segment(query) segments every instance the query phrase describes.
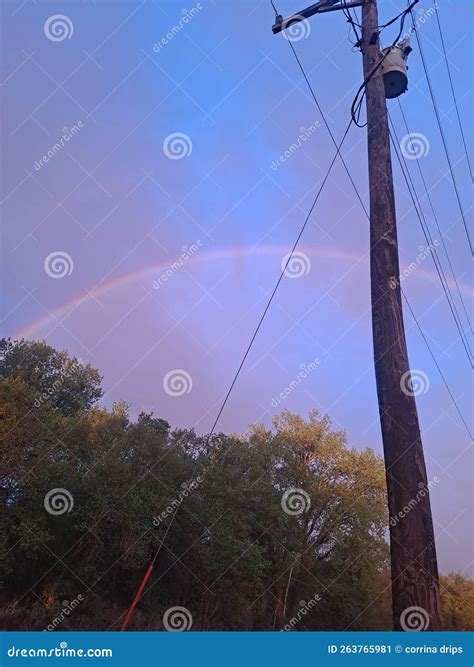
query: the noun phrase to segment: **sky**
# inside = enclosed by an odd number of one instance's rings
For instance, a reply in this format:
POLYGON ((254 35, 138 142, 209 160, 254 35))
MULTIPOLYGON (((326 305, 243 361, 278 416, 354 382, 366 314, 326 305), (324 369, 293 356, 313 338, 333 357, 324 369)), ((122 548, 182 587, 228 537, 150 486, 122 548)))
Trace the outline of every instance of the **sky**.
MULTIPOLYGON (((104 405, 127 400, 133 417, 143 410, 203 434, 209 431, 294 242, 335 153, 324 119, 338 142, 349 124, 351 103, 362 80, 361 57, 344 16, 339 12, 312 17, 292 42, 311 81, 324 118, 313 101, 286 39, 270 31, 275 16, 269 1, 190 0, 185 6, 175 0, 41 2, 3 1, 2 92, 2 336, 46 341, 97 367, 103 375, 104 405)), ((219 421, 218 431, 245 433, 252 423, 267 424, 284 408, 305 416, 313 407, 331 416, 335 428, 346 430, 350 446, 382 450, 373 365, 370 307, 369 226, 344 169, 337 159, 306 228, 219 421)), ((460 571, 472 575, 472 458, 469 436, 417 326, 405 308, 406 333, 424 445, 441 572, 460 571)), ((412 39, 408 93, 387 103, 396 134, 465 331, 469 329, 463 302, 472 317, 472 278, 469 247, 416 40, 412 39), (425 195, 421 169, 437 219, 425 195), (408 140, 399 100, 413 140, 408 140)), ((463 417, 470 424, 472 389, 469 362, 395 154, 393 162, 403 289, 463 417)), ((432 2, 421 0, 414 13, 467 225, 472 225, 472 183, 454 105, 432 2)), ((470 0, 438 0, 438 10, 466 141, 472 148, 472 45, 473 12, 470 0)), ((368 201, 366 130, 353 125, 341 151, 365 205, 368 201)), ((383 0, 379 22, 387 22, 405 7, 405 0, 383 0)), ((302 9, 300 1, 278 0, 277 8, 284 16, 302 9)), ((381 33, 385 45, 396 39, 396 24, 381 33)))

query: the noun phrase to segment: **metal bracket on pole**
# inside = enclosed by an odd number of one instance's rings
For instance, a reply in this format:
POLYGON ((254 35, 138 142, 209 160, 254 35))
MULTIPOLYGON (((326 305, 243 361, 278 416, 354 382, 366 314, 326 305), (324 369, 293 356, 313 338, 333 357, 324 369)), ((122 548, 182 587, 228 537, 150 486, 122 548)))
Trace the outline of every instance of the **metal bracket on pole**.
POLYGON ((325 13, 345 9, 349 9, 361 6, 364 4, 364 0, 353 0, 349 1, 333 0, 322 0, 285 19, 280 14, 276 18, 275 23, 272 27, 273 34, 276 34, 296 23, 300 22, 318 13, 325 13))

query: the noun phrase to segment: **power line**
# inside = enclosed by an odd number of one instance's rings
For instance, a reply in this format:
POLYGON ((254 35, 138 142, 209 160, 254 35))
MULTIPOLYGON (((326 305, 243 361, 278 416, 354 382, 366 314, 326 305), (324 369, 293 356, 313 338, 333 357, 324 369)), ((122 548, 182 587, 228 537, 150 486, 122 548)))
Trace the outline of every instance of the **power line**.
POLYGON ((272 291, 257 325, 245 351, 216 417, 211 429, 205 441, 208 443, 214 433, 219 420, 235 385, 246 360, 261 327, 268 311, 271 305, 293 255, 306 228, 312 213, 318 201, 332 170, 344 142, 349 132, 352 123, 352 119, 348 125, 339 144, 336 144, 336 152, 327 170, 324 178, 313 201, 294 243, 284 266, 272 291))
POLYGON ((473 437, 470 430, 469 426, 467 424, 451 391, 443 373, 429 345, 425 335, 413 310, 402 288, 402 293, 403 297, 420 332, 424 340, 437 369, 453 402, 471 440, 472 441, 473 437))
POLYGON ((467 238, 469 243, 471 254, 474 255, 474 250, 468 229, 462 204, 449 153, 446 140, 442 126, 441 121, 434 94, 420 38, 416 27, 412 9, 410 9, 411 19, 412 17, 413 28, 417 41, 428 86, 438 125, 452 180, 456 196, 464 226, 467 238))
MULTIPOLYGON (((458 294, 460 300, 471 332, 474 333, 469 315, 463 298, 461 292, 459 285, 448 251, 439 223, 434 207, 426 182, 420 162, 420 160, 416 160, 416 161, 420 175, 430 207, 442 243, 453 278, 455 282, 458 294)), ((397 98, 401 113, 408 136, 412 136, 408 125, 404 111, 399 98, 397 98)))
MULTIPOLYGON (((414 0, 410 6, 406 9, 401 12, 389 21, 387 23, 376 26, 377 30, 380 32, 391 25, 400 18, 402 18, 407 14, 409 10, 417 4, 420 0, 414 0)), ((346 11, 350 12, 350 8, 347 7, 347 0, 341 0, 344 2, 344 6, 342 8, 344 15, 346 11)), ((362 24, 354 20, 354 24, 362 30, 362 24)), ((354 13, 356 14, 355 8, 354 13)), ((271 1, 273 6, 272 0, 271 1)))
POLYGON ((463 143, 467 162, 472 182, 474 179, 470 161, 469 154, 461 120, 457 99, 452 78, 444 40, 439 16, 437 3, 435 3, 435 13, 442 46, 452 94, 455 106, 458 122, 463 143))
MULTIPOLYGON (((298 64, 309 89, 313 99, 319 112, 320 113, 326 128, 337 151, 335 157, 339 156, 360 202, 367 216, 368 214, 364 204, 359 194, 349 170, 337 144, 333 134, 315 94, 307 75, 299 58, 291 41, 288 41, 295 58, 298 64)), ((347 131, 354 120, 355 119, 351 118, 347 131)))
MULTIPOLYGON (((293 245, 292 249, 270 296, 260 319, 234 376, 209 433, 206 438, 206 443, 208 443, 213 435, 221 415, 225 407, 242 369, 245 362, 272 302, 298 244, 305 229, 316 204, 328 179, 341 148, 346 138, 352 124, 352 119, 351 119, 339 144, 336 144, 336 152, 328 168, 325 176, 314 199, 303 224, 293 245)), ((147 571, 136 593, 133 601, 127 612, 121 627, 122 632, 126 629, 151 574, 161 549, 181 506, 181 502, 177 506, 172 515, 165 532, 156 549, 147 571)))
POLYGON ((360 27, 360 25, 354 18, 350 10, 347 6, 347 0, 344 0, 344 5, 342 10, 345 17, 346 17, 347 21, 350 25, 349 32, 351 28, 357 41, 351 45, 356 48, 360 48, 362 43, 361 40, 361 36, 358 32, 356 26, 360 27))
MULTIPOLYGON (((413 203, 414 208, 423 231, 428 246, 435 246, 423 212, 409 171, 406 172, 398 150, 398 138, 391 118, 389 114, 389 118, 396 141, 396 143, 391 132, 389 131, 391 140, 410 195, 413 203)), ((449 290, 443 268, 437 256, 436 249, 431 253, 442 287, 447 299, 453 317, 471 366, 474 367, 473 365, 471 352, 457 312, 456 306, 449 290)))
POLYGON ((214 432, 218 422, 249 353, 259 331, 289 264, 304 231, 315 206, 328 179, 338 155, 340 155, 340 150, 346 138, 352 123, 352 119, 348 125, 340 142, 336 147, 336 152, 330 164, 325 176, 315 197, 304 222, 293 245, 292 249, 270 296, 260 319, 248 345, 222 404, 207 438, 208 442, 214 432))

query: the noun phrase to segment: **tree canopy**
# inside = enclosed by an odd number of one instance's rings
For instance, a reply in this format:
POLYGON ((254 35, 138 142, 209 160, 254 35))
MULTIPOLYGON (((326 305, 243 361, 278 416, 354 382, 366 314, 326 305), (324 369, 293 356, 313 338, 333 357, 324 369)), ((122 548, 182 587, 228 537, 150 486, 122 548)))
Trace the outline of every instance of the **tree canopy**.
MULTIPOLYGON (((284 410, 269 429, 257 424, 244 435, 217 434, 209 439, 189 429, 172 429, 165 419, 143 413, 133 420, 125 403, 116 404, 110 411, 97 404, 102 394, 99 372, 44 343, 0 341, 1 452, 0 469, 3 515, 0 542, 3 587, 1 591, 2 627, 11 629, 117 629, 160 543, 155 567, 129 629, 163 630, 163 615, 171 606, 184 605, 192 615, 195 630, 306 630, 381 629, 390 628, 387 575, 387 517, 383 460, 370 449, 359 451, 349 446, 344 432, 332 428, 330 418, 314 411, 305 419, 284 410)), ((472 627, 472 614, 464 601, 472 594, 472 581, 452 574, 444 581, 446 614, 453 629, 472 627)))

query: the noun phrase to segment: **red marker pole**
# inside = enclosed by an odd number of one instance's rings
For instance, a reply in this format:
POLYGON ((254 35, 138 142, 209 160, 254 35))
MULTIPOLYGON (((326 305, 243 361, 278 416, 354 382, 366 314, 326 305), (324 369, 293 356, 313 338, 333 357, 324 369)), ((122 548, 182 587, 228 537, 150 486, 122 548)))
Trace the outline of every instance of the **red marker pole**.
POLYGON ((151 563, 144 577, 138 590, 132 603, 121 626, 120 631, 125 631, 130 620, 136 607, 148 580, 152 572, 154 567, 154 563, 151 563))
POLYGON ((120 631, 125 631, 141 596, 148 580, 153 570, 157 558, 164 542, 176 516, 177 511, 181 505, 178 504, 174 512, 163 537, 159 545, 148 569, 144 577, 132 603, 129 609, 122 625, 120 631))

